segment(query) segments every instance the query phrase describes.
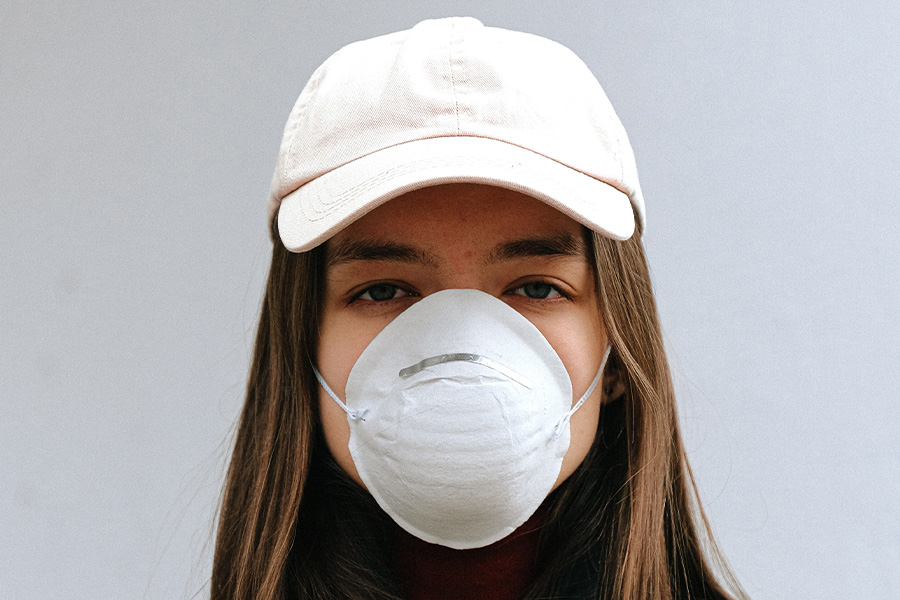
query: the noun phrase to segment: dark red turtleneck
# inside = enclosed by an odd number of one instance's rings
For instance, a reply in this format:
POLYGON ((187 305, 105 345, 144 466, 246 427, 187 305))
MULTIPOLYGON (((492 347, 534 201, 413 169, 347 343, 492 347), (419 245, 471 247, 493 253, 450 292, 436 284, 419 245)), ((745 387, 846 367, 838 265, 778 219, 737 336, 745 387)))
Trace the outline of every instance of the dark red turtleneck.
POLYGON ((523 597, 533 579, 537 563, 540 530, 545 520, 544 510, 538 510, 533 516, 515 531, 504 539, 485 547, 467 550, 457 550, 425 542, 398 528, 397 558, 399 570, 407 589, 409 600, 454 600, 471 598, 481 600, 518 600, 523 597))

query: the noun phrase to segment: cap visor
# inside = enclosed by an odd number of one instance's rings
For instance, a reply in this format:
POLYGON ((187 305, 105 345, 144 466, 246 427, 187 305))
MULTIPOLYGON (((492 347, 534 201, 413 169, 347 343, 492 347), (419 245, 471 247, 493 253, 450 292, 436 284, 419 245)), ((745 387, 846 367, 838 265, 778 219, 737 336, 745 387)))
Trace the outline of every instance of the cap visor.
POLYGON ((591 229, 614 239, 623 240, 630 238, 635 228, 633 211, 627 194, 604 182, 530 150, 494 139, 478 137, 439 137, 399 144, 362 157, 320 176, 283 198, 278 215, 279 234, 286 248, 293 252, 303 252, 319 245, 349 224, 390 199, 420 188, 449 183, 476 183, 506 188, 523 193, 543 201, 591 229))

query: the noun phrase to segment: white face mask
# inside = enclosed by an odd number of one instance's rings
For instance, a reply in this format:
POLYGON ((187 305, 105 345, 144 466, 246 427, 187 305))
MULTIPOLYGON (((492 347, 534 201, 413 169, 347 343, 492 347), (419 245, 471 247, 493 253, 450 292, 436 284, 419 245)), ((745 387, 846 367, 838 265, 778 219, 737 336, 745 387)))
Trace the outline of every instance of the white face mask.
POLYGON ((375 500, 406 531, 428 542, 461 550, 488 545, 509 535, 536 511, 556 482, 570 440, 569 419, 593 391, 599 381, 609 352, 608 347, 593 383, 573 406, 572 386, 562 361, 548 342, 531 322, 500 300, 477 290, 453 289, 428 295, 397 316, 367 347, 352 368, 346 387, 346 403, 342 402, 315 371, 326 392, 347 412, 351 432, 349 447, 357 471, 375 500))

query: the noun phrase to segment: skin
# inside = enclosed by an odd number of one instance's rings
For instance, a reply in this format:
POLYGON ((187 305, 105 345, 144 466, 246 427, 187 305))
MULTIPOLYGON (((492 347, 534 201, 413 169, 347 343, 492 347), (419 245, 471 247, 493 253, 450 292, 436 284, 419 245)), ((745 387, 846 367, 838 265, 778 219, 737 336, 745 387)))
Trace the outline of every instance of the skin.
MULTIPOLYGON (((532 322, 550 343, 562 361, 573 384, 574 402, 584 394, 597 372, 608 342, 595 293, 594 272, 586 253, 583 227, 557 210, 529 196, 501 188, 472 184, 449 184, 416 190, 387 202, 346 227, 326 243, 326 288, 317 359, 319 371, 341 399, 351 370, 363 350, 387 324, 418 299, 444 289, 474 288, 499 298, 532 322)), ((599 385, 571 420, 571 442, 554 489, 580 465, 595 438, 605 385, 599 385)), ((350 429, 344 411, 320 387, 319 406, 326 442, 334 458, 350 477, 363 486, 348 448, 350 429)))

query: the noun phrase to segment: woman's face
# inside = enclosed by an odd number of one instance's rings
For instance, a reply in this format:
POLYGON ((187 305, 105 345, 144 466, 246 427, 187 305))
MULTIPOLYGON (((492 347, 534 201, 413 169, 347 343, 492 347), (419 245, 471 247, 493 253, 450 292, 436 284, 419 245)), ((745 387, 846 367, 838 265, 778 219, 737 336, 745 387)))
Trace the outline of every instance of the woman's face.
MULTIPOLYGON (((595 294, 593 269, 588 258, 582 225, 532 197, 500 188, 471 184, 450 184, 421 189, 393 199, 346 227, 326 243, 326 288, 318 351, 318 369, 335 393, 343 400, 350 371, 365 348, 389 322, 418 300, 443 289, 475 288, 501 299, 534 324, 559 355, 572 382, 575 400, 584 394, 599 369, 608 341, 595 294)), ((566 479, 582 461, 595 438, 603 386, 598 385, 592 395, 571 419, 571 442, 554 488, 566 479)), ((320 413, 327 445, 340 466, 356 481, 363 485, 348 449, 350 431, 345 412, 320 388, 319 397, 320 413)))

